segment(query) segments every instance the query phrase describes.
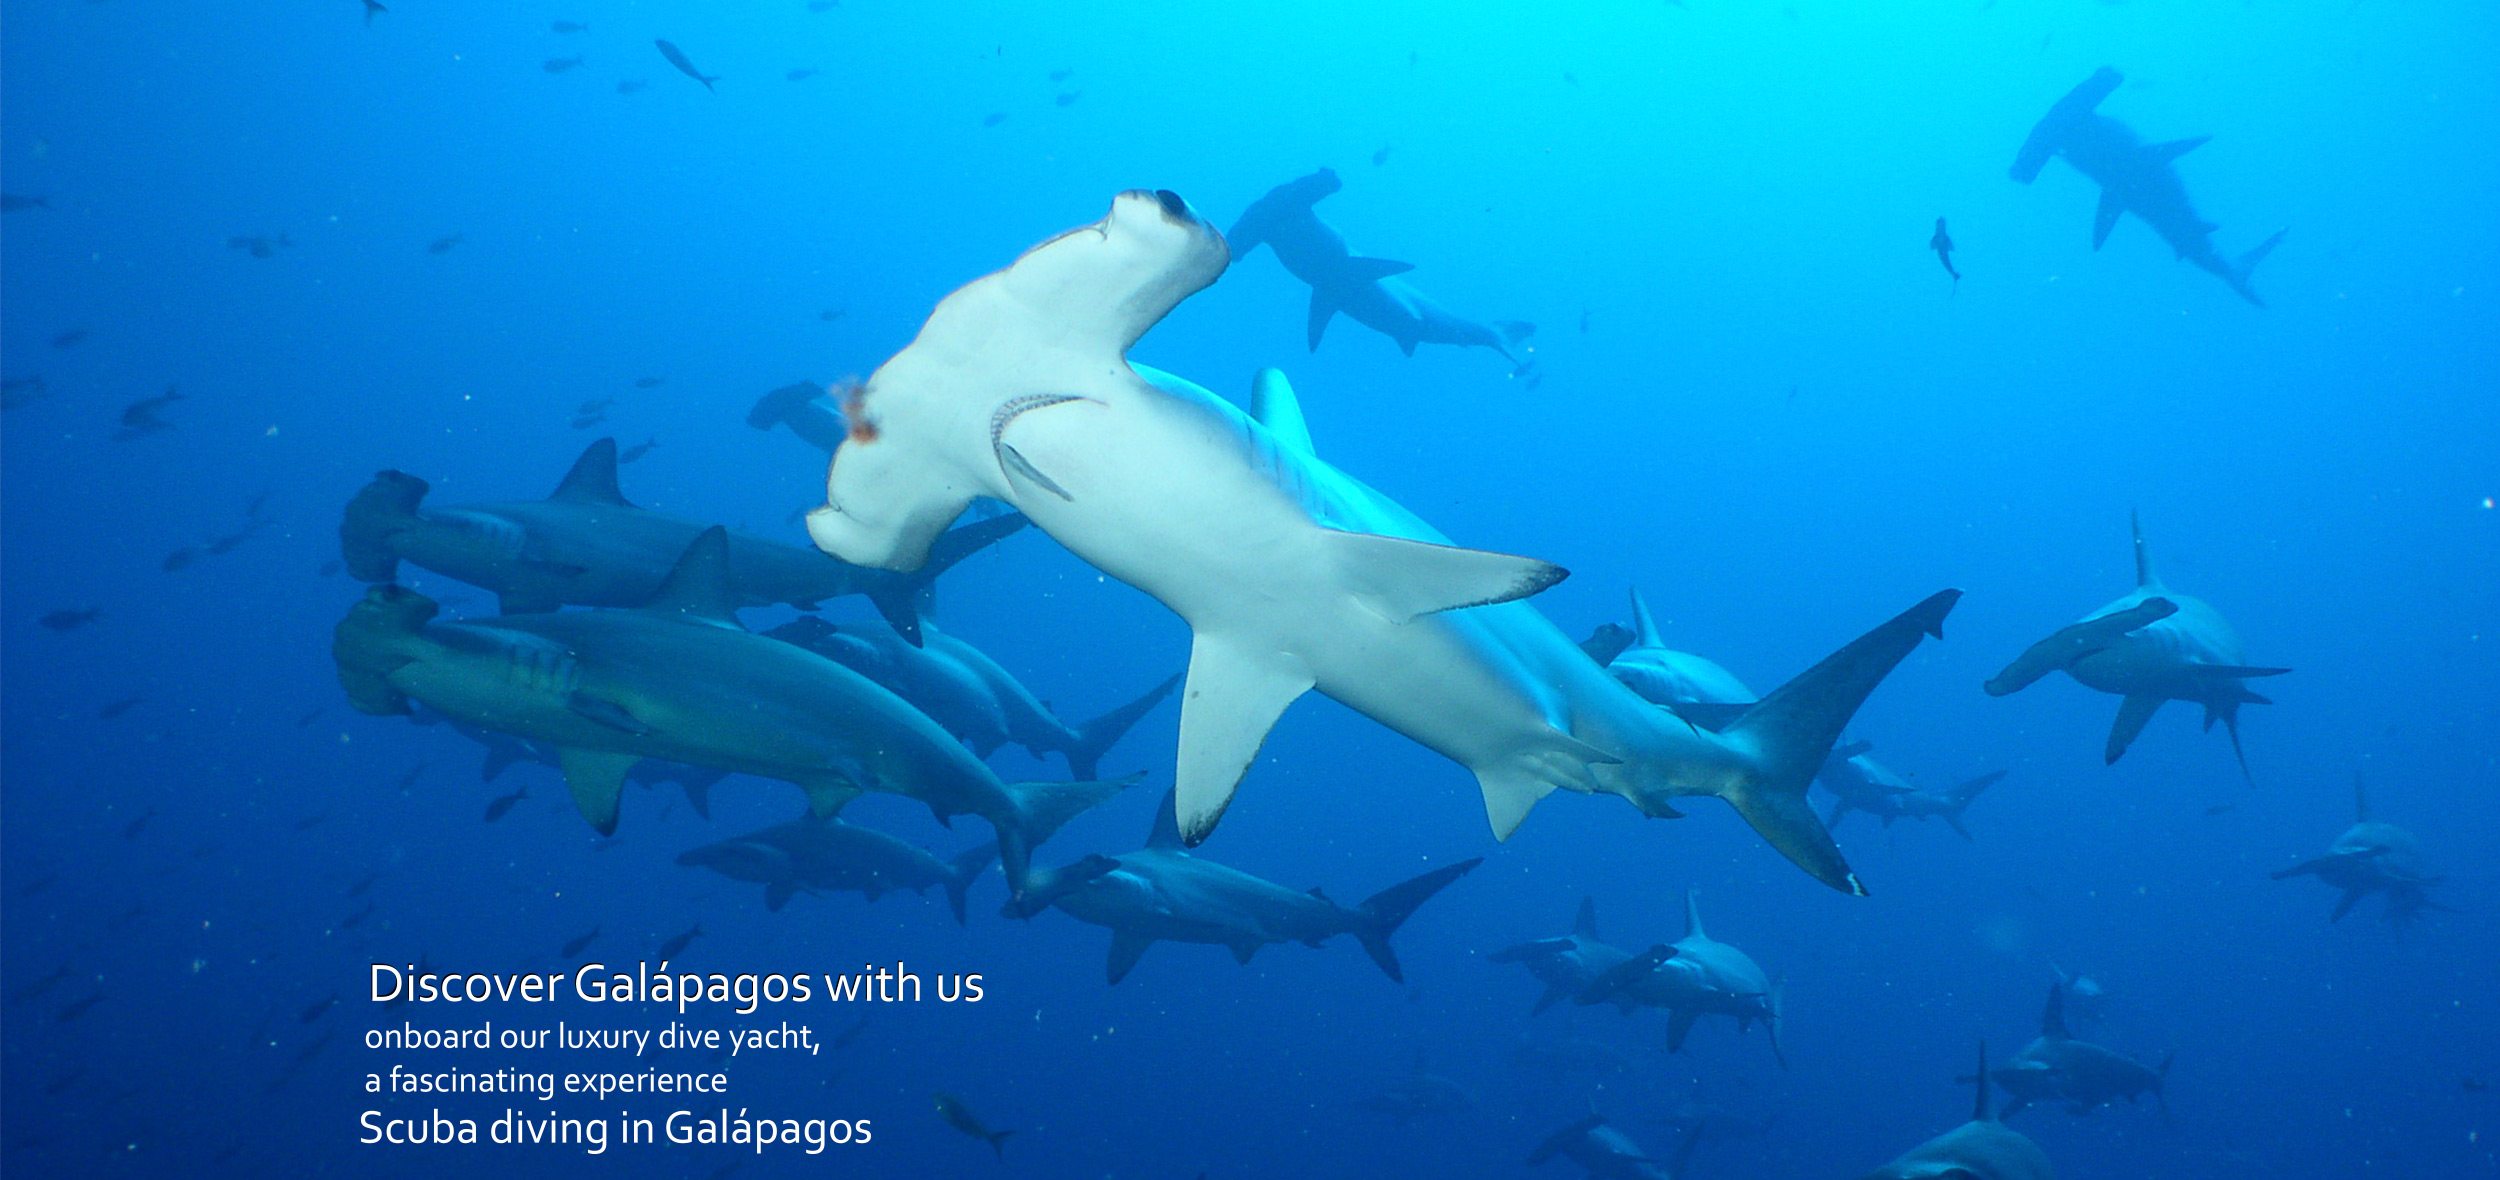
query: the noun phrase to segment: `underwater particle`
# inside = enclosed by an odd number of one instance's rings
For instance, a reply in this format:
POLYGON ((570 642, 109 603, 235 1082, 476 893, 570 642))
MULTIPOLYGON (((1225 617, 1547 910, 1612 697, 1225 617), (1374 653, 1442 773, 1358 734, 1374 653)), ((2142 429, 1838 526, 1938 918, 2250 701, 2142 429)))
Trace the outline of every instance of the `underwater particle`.
POLYGON ((40 625, 57 633, 65 633, 93 623, 102 613, 99 607, 78 609, 62 608, 47 613, 39 619, 40 625))
POLYGON ((818 70, 811 67, 802 67, 792 69, 785 74, 785 80, 794 83, 801 82, 818 74, 818 70))
POLYGON ((551 23, 550 30, 554 33, 562 35, 569 35, 589 32, 590 26, 584 23, 568 20, 558 20, 551 23))
POLYGON ((427 245, 427 253, 434 255, 439 255, 447 253, 465 241, 465 236, 456 233, 451 235, 435 239, 427 245))
POLYGON ((1004 123, 1009 117, 1007 112, 1000 111, 991 113, 983 119, 983 127, 995 127, 1004 123))
POLYGON ((1057 95, 1054 101, 1056 105, 1062 108, 1071 106, 1082 97, 1082 91, 1071 91, 1057 95))
POLYGON ((50 341, 51 347, 58 349, 66 349, 76 346, 88 336, 88 329, 84 327, 74 327, 56 334, 50 341))
POLYGON ((615 90, 621 95, 629 95, 637 92, 647 87, 647 82, 636 79, 620 80, 616 85, 615 90))
POLYGON ((36 209, 51 209, 48 199, 42 196, 27 196, 16 194, 0 194, 0 212, 18 212, 36 209))

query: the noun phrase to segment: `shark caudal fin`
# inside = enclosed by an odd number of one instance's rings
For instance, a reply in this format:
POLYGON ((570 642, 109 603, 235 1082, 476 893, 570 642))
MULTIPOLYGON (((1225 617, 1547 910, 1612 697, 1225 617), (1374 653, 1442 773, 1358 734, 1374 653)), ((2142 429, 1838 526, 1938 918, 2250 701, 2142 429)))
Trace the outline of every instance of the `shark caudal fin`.
POLYGON ((1099 760, 1144 716, 1150 712, 1178 686, 1182 678, 1178 673, 1127 703, 1078 725, 1073 731, 1074 741, 1062 751, 1074 776, 1079 779, 1092 779, 1097 776, 1099 760))
POLYGON ((1754 755, 1755 771, 1720 793, 1773 847, 1819 880, 1836 889, 1862 897, 1866 892, 1808 803, 1807 791, 1843 729, 1870 693, 1927 635, 1941 638, 1943 622, 1962 594, 1946 589, 1870 631, 1764 697, 1724 729, 1722 735, 1754 755))
POLYGON ((967 557, 1021 530, 1030 521, 1024 515, 1012 512, 948 530, 931 544, 926 562, 911 573, 873 579, 865 593, 885 621, 913 647, 922 647, 921 619, 926 603, 933 597, 936 578, 967 557))
POLYGON ((2262 298, 2256 293, 2250 280, 2254 270, 2281 242, 2288 231, 2280 230, 2255 247, 2243 253, 2232 261, 2230 273, 2224 277, 2233 290, 2253 305, 2262 308, 2266 306, 2262 298))
POLYGON ((1032 850, 1053 836, 1067 822, 1144 778, 1142 773, 1111 781, 1047 782, 1023 782, 1007 784, 1007 792, 1015 806, 1013 814, 993 821, 997 829, 999 859, 1012 893, 1021 894, 1025 888, 1032 850))
POLYGON ((350 575, 366 583, 392 582, 396 575, 399 556, 391 541, 394 535, 416 523, 418 509, 431 488, 424 479, 396 470, 383 470, 350 500, 339 528, 343 561, 350 575))
POLYGON ((1388 940, 1422 903, 1482 863, 1482 858, 1471 859, 1439 868, 1383 890, 1362 902, 1355 910, 1359 920, 1353 932, 1367 953, 1392 981, 1403 983, 1402 969, 1388 940))
POLYGON ((985 846, 969 850, 947 861, 950 872, 943 884, 951 910, 959 926, 967 924, 967 895, 969 887, 997 857, 996 847, 985 846))
POLYGON ((400 715, 412 712, 408 698, 388 681, 389 675, 413 660, 406 649, 419 641, 424 627, 439 611, 439 604, 428 597, 393 583, 373 586, 334 628, 332 653, 341 684, 354 708, 370 715, 400 715))

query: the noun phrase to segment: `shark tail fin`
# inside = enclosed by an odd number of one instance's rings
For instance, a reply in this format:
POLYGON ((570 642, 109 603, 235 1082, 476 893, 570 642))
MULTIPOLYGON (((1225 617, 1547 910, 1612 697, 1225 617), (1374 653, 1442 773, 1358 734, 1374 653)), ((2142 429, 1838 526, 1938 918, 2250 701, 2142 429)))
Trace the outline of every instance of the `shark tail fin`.
POLYGON ((1606 1122, 1604 1115, 1593 1113, 1546 1137, 1528 1156, 1524 1162, 1529 1166, 1540 1165, 1560 1154, 1580 1139, 1606 1122))
POLYGON ((992 1147, 997 1157, 1003 1160, 1003 1144, 1011 1136, 1017 1133, 1015 1129, 987 1132, 983 1137, 992 1147))
POLYGON ((1366 951, 1392 981, 1403 983, 1402 970, 1389 941, 1392 934, 1429 898, 1482 863, 1481 857, 1438 868, 1383 890, 1362 902, 1356 909, 1362 920, 1354 932, 1366 951))
POLYGON ((2261 308, 2265 306, 2263 300, 2256 294, 2250 281, 2254 269, 2281 243, 2288 231, 2280 229, 2257 246, 2241 254, 2233 260, 2229 280, 2234 290, 2250 303, 2261 308))
POLYGON ((867 594, 883 619, 916 648, 922 645, 920 623, 923 599, 933 591, 936 578, 964 558, 1016 532, 1030 522, 1019 513, 1008 513, 946 531, 930 546, 929 557, 919 569, 907 575, 879 579, 867 594))
POLYGON ((1075 726, 1075 742, 1064 751, 1071 773, 1080 779, 1096 779, 1100 758, 1125 735, 1134 724, 1158 705, 1178 686, 1182 676, 1175 674, 1132 701, 1075 726))
POLYGON ((1773 981, 1766 997, 1766 1006, 1763 1018, 1764 1027, 1775 1058, 1783 1070, 1789 1069, 1789 1064, 1785 1055, 1781 1030, 1784 1020, 1784 1005, 1785 981, 1784 975, 1773 981))
POLYGON ((480 781, 492 782, 513 765, 521 761, 530 760, 530 751, 517 740, 502 734, 488 731, 490 738, 480 770, 480 781))
POLYGON ((1725 729, 1722 735, 1754 749, 1757 771, 1722 794, 1769 843, 1806 871, 1833 888, 1859 896, 1866 892, 1807 801, 1807 791, 1845 726, 1869 694, 1926 635, 1941 637, 1943 620, 1961 596, 1959 589, 1936 594, 1858 638, 1763 698, 1725 729))
POLYGON ((993 846, 982 846, 958 855, 949 861, 950 875, 943 884, 951 910, 959 926, 967 924, 967 895, 969 887, 997 857, 997 849, 993 846))
POLYGON ((348 503, 340 528, 343 561, 351 576, 368 583, 390 582, 396 577, 399 556, 390 543, 391 536, 415 521, 417 511, 431 487, 421 478, 395 470, 383 470, 348 503))
POLYGON ((1144 777, 1140 774, 1113 781, 1027 782, 1009 784, 1008 792, 1014 802, 1015 814, 997 825, 999 857, 1012 892, 1023 893, 1029 868, 1031 850, 1053 836, 1066 822, 1106 801, 1144 777))

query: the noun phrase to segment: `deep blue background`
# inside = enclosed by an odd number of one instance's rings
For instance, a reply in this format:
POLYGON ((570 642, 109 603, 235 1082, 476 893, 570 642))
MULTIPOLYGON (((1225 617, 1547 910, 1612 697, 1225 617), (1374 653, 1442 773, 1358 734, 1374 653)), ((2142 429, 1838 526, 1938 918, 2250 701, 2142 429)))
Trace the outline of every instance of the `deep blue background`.
MULTIPOLYGON (((0 583, 5 1140, 10 1173, 244 1174, 576 1168, 575 1152, 354 1147, 363 1073, 404 1058, 351 1044, 384 1016, 355 1000, 300 1018, 378 959, 471 970, 558 969, 557 945, 598 925, 594 956, 627 963, 700 919, 683 966, 840 971, 867 957, 988 975, 980 1008, 885 1010, 845 1055, 739 1068, 734 1099, 760 1112, 874 1118, 879 1140, 835 1166, 978 1173, 997 1165, 928 1114, 939 1087, 1020 1133, 1006 1166, 1034 1176, 1509 1175, 1534 1141, 1588 1109, 1587 1090, 1510 1066, 1536 988, 1483 952, 1563 928, 1584 893, 1620 944, 1674 937, 1684 888, 1701 888, 1711 929, 1789 979, 1791 1073, 1721 1021, 1666 1058, 1662 1018, 1580 1012, 1572 1027, 1634 1047, 1642 1064, 1594 1100, 1663 1153, 1654 1116, 1688 1091, 1780 1120, 1771 1134, 1705 1145, 1694 1176, 1854 1176, 1962 1117, 1970 1044, 2029 1038, 2052 958, 2104 977, 2120 998, 2106 1039, 2147 1059, 2175 1050, 2169 1130, 2150 1109, 2022 1117, 2068 1177, 2493 1176, 2500 1042, 2490 967, 2500 961, 2500 660, 2500 330, 2500 20, 2487 4, 1448 5, 614 4, 400 4, 365 27, 355 3, 17 2, 0 14, 0 182, 51 201, 0 226, 0 368, 51 390, 5 418, 0 583), (1896 672, 1854 726, 1893 767, 1935 786, 2006 766, 1965 844, 1939 825, 1840 830, 1871 900, 1819 888, 1713 804, 1680 823, 1643 823, 1616 800, 1557 797, 1496 847, 1464 771, 1315 696, 1289 712, 1208 855, 1349 900, 1447 859, 1491 857, 1400 934, 1412 991, 1387 983, 1351 944, 1273 948, 1244 969, 1213 947, 1159 946, 1121 987, 1102 985, 1103 932, 1064 918, 1003 922, 992 876, 959 931, 936 899, 806 899, 767 915, 757 891, 669 863, 682 848, 787 816, 788 787, 735 780, 709 826, 655 794, 630 796, 619 844, 598 851, 551 772, 528 766, 488 788, 465 741, 346 709, 325 646, 356 586, 330 575, 339 505, 380 466, 424 475, 440 503, 544 494, 586 440, 569 411, 603 396, 621 442, 660 441, 623 481, 638 503, 803 540, 787 514, 820 496, 821 455, 739 421, 764 388, 872 370, 944 293, 1137 186, 1176 188, 1220 225, 1268 187, 1325 163, 1347 182, 1320 210, 1361 252, 1415 262, 1410 280, 1466 315, 1538 321, 1539 389, 1482 351, 1397 349, 1343 319, 1306 355, 1302 287, 1261 251, 1156 329, 1136 355, 1233 395, 1269 363, 1299 383, 1321 453, 1470 545, 1541 555, 1576 571, 1539 604, 1577 635, 1645 589, 1670 638, 1766 689, 1934 588, 1970 590, 1948 633, 1896 672), (2235 619, 2279 704, 2244 714, 2255 789, 2175 705, 2115 769, 2097 757, 2115 703, 2059 678, 2002 701, 1976 685, 2031 639, 2126 590, 2131 506, 2169 580, 2235 619), (2179 166, 2227 254, 2290 226, 2250 308, 2131 221, 2091 252, 2092 186, 2060 162, 2026 188, 2004 170, 2046 105, 2104 62, 2130 79, 2102 108, 2153 140, 2214 135, 2179 166), (2399 939, 2362 914, 2331 928, 2318 884, 2265 879, 2342 829, 2356 770, 2448 874, 2446 914, 2399 939), (1351 1104, 1408 1071, 1417 1052, 1476 1095, 1473 1111, 1400 1128, 1351 1104), (173 574, 165 554, 234 531, 259 492, 278 525, 173 574), (171 431, 112 442, 119 407, 172 385, 171 431), (1922 248, 1940 213, 1961 245, 1959 293, 1922 248), (724 79, 712 95, 658 58, 658 36, 724 79), (350 930, 348 885, 379 869, 374 914, 350 930), (92 605, 102 618, 66 635, 37 626, 45 611, 92 605), (484 801, 527 781, 533 801, 482 827, 484 801), (256 260, 226 239, 284 231, 294 246, 256 260)), ((1188 636, 1163 609, 1030 534, 948 576, 942 620, 1079 717, 1179 668, 1188 636)), ((1154 777, 1046 848, 1045 862, 1134 847, 1170 771, 1169 706, 1105 763, 1154 777)), ((849 813, 950 853, 987 834, 872 796, 849 813)), ((605 1174, 701 1175, 734 1154, 611 1153, 605 1174)), ((491 611, 492 597, 418 575, 458 613, 491 611)), ((500 1022, 625 1020, 569 1004, 500 1022)), ((821 1168, 772 1154, 740 1175, 821 1168)))

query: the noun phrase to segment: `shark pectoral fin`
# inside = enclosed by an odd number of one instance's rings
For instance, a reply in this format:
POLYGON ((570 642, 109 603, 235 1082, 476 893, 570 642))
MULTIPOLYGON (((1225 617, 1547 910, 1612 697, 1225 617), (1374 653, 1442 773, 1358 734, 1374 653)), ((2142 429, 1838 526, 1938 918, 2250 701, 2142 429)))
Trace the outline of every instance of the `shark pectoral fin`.
POLYGON ((2340 897, 2330 916, 2330 922, 2339 922, 2350 913, 2365 895, 2367 891, 2355 889, 2348 889, 2340 897))
POLYGON ((1390 622, 1403 624, 1425 614, 1516 600, 1533 595, 1565 579, 1569 571, 1537 559, 1363 533, 1329 531, 1327 544, 1338 573, 1359 604, 1390 622))
POLYGON ((2115 764, 2166 700, 2161 697, 2134 693, 2124 698, 2105 747, 2105 763, 2115 764))
POLYGON ((1532 1014, 1540 1014, 1574 993, 1574 989, 1566 982, 1557 982, 1549 985, 1533 1005, 1532 1014))
POLYGON ((1199 632, 1194 639, 1181 710, 1175 792, 1177 829, 1186 845, 1202 842, 1219 821, 1270 729, 1287 706, 1315 684, 1314 674, 1299 657, 1250 642, 1199 632))
POLYGON ((2101 248, 2124 209, 2123 203, 2111 189, 2104 188, 2095 212, 2092 244, 2095 251, 2101 248))
POLYGON ((567 708, 575 714, 631 735, 642 736, 652 732, 651 727, 641 722, 623 707, 613 702, 576 691, 567 699, 567 708))
POLYGON ((1695 1008, 1677 1008, 1672 1011, 1669 1022, 1667 1041, 1667 1048, 1670 1053, 1679 1052, 1696 1023, 1700 1012, 1695 1008))
POLYGON ((1001 443, 997 449, 1000 460, 1011 480, 1020 479, 1054 495, 1064 501, 1072 502, 1073 498, 1064 488, 1044 474, 1012 445, 1001 443))
POLYGON ((1123 931, 1114 931, 1107 962, 1107 982, 1116 985, 1132 970, 1142 955, 1154 943, 1152 938, 1123 931))
POLYGON ((1416 268, 1410 263, 1374 257, 1352 256, 1345 260, 1345 274, 1352 281, 1367 283, 1409 272, 1416 268))
POLYGON ((1332 296, 1322 287, 1314 286, 1307 313, 1306 332, 1309 351, 1315 352, 1323 337, 1329 322, 1339 310, 1339 306, 1332 296))
POLYGON ((777 880, 767 884, 765 890, 765 902, 769 911, 774 912, 781 910, 794 895, 796 891, 795 884, 785 880, 777 880))
POLYGON ((559 750, 559 762, 577 809, 601 836, 613 835, 617 825, 621 790, 626 773, 642 756, 635 754, 567 747, 559 750))
MULTIPOLYGON (((2211 135, 2175 140, 2149 146, 2146 150, 2152 157, 2163 163, 2168 163, 2210 141, 2211 135)), ((2208 225, 2209 230, 2214 227, 2208 225)))
POLYGON ((1420 341, 1414 337, 1402 337, 1397 339, 1397 343, 1403 355, 1412 358, 1420 341))

